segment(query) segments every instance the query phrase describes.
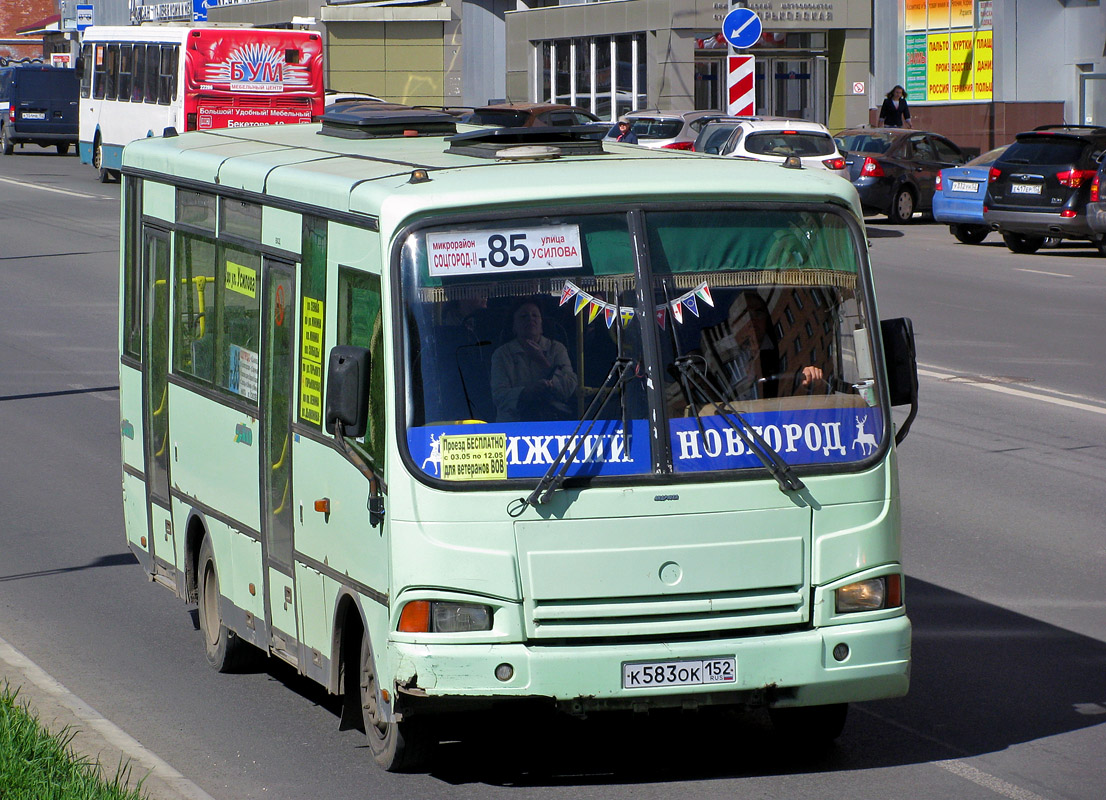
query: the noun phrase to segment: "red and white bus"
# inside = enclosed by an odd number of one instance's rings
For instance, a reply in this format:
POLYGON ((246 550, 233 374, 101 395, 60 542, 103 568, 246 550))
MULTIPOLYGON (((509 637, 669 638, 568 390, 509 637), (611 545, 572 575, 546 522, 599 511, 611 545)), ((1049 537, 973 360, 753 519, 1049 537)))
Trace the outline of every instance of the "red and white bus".
POLYGON ((118 174, 124 145, 135 139, 161 135, 167 127, 180 131, 308 122, 323 110, 323 69, 321 36, 314 32, 270 29, 139 26, 123 27, 92 26, 83 32, 79 146, 81 160, 99 169, 102 182, 118 174))

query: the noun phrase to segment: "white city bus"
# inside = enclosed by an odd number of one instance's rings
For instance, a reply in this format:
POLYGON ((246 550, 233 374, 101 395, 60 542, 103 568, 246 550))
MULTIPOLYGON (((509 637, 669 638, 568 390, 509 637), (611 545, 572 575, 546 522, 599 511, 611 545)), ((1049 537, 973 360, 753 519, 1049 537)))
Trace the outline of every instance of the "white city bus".
POLYGON ((83 33, 79 142, 80 160, 99 169, 101 182, 118 175, 124 145, 136 139, 162 134, 167 127, 183 131, 274 124, 308 122, 323 110, 322 42, 317 32, 236 28, 141 27, 90 27, 83 33))

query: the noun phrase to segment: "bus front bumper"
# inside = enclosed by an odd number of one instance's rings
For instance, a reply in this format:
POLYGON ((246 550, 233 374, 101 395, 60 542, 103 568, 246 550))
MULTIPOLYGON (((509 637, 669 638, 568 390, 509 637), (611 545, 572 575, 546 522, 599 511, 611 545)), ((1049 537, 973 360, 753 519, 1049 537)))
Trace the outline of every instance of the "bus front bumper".
POLYGON ((670 706, 735 705, 805 706, 872 700, 905 695, 909 682, 911 631, 909 619, 904 615, 888 619, 769 636, 671 643, 540 646, 517 644, 433 644, 389 643, 395 685, 400 696, 446 709, 452 700, 468 706, 473 700, 545 699, 573 711, 626 708, 641 709, 670 706), (736 678, 732 683, 634 688, 623 688, 624 663, 655 663, 728 656, 736 659, 736 678), (511 675, 506 681, 496 677, 497 666, 509 665, 511 675), (847 646, 847 656, 836 658, 843 653, 839 645, 847 646))

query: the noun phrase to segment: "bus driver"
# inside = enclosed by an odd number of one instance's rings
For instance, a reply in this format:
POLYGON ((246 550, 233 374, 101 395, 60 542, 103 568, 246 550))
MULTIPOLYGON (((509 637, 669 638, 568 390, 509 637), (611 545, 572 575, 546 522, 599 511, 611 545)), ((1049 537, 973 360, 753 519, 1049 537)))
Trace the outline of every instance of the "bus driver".
POLYGON ((543 335, 542 313, 536 301, 527 299, 521 302, 511 314, 513 339, 500 347, 493 353, 491 367, 491 389, 497 411, 497 422, 572 418, 571 398, 576 392, 578 380, 570 364, 566 347, 560 342, 549 339, 543 335))

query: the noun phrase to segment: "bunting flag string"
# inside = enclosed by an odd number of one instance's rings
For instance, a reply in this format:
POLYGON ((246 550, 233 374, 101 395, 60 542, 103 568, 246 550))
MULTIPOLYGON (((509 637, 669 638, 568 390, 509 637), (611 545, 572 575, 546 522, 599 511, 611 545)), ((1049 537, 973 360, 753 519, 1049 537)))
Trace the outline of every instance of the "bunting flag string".
MULTIPOLYGON (((559 307, 573 300, 573 313, 578 316, 586 307, 588 311, 588 323, 593 322, 601 313, 607 328, 611 328, 616 318, 624 328, 632 321, 636 313, 635 309, 606 302, 584 291, 570 281, 566 281, 561 293, 559 307)), ((682 324, 684 320, 683 313, 685 309, 695 317, 699 317, 701 312, 699 300, 713 308, 715 304, 708 285, 705 281, 694 289, 668 302, 657 305, 654 310, 657 323, 663 330, 666 325, 666 317, 671 316, 676 323, 682 324)))

